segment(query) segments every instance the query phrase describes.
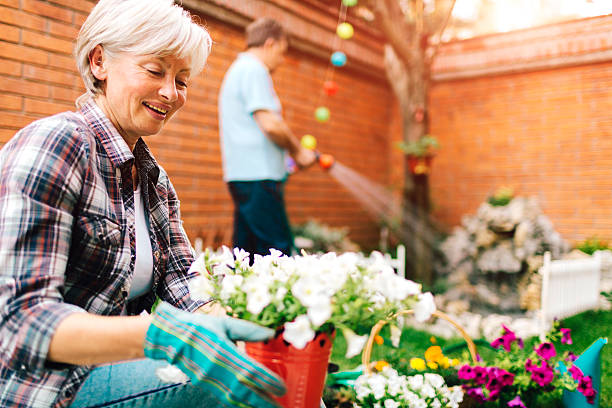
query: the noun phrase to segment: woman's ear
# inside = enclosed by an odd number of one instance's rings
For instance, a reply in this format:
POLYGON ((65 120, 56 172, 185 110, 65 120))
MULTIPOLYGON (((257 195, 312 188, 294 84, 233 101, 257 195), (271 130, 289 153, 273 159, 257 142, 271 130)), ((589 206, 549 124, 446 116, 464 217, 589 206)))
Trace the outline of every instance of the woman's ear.
POLYGON ((106 61, 104 50, 101 45, 97 44, 89 53, 89 58, 90 68, 93 75, 98 81, 103 81, 107 78, 106 61))

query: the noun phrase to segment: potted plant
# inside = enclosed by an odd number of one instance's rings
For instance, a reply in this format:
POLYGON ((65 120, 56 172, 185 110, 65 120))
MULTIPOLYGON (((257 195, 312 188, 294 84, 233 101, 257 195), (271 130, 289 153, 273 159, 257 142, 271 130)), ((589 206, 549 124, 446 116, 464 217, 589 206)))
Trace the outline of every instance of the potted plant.
POLYGON ((300 256, 288 257, 275 250, 266 256, 255 255, 251 265, 249 261, 249 254, 242 250, 223 247, 223 253, 214 254, 207 250, 192 266, 190 270, 199 272, 199 276, 192 280, 190 291, 194 298, 213 299, 226 309, 228 314, 234 317, 254 322, 277 330, 277 337, 264 343, 247 343, 247 353, 277 373, 285 380, 288 390, 287 394, 278 400, 284 407, 319 407, 334 331, 341 330, 347 342, 347 358, 361 353, 371 327, 377 322, 403 309, 413 309, 417 318, 423 322, 436 310, 431 293, 421 293, 421 286, 394 273, 381 254, 377 252, 368 257, 355 253, 310 255, 303 252, 300 256))
POLYGON ((407 163, 412 174, 419 175, 428 174, 430 170, 435 150, 439 148, 439 144, 436 138, 430 135, 424 135, 424 136, 415 141, 407 142, 402 141, 397 143, 397 147, 406 155, 407 163))

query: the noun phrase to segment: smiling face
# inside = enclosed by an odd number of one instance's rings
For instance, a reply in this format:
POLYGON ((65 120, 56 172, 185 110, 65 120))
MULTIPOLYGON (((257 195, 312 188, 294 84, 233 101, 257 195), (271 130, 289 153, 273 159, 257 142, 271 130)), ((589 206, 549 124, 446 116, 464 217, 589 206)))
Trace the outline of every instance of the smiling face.
POLYGON ((95 100, 132 149, 139 137, 158 134, 165 124, 186 101, 188 83, 190 75, 190 62, 188 58, 178 58, 174 56, 161 57, 153 55, 140 56, 124 53, 109 58, 98 45, 91 53, 91 69, 96 79, 103 82, 103 93, 96 96, 95 100))

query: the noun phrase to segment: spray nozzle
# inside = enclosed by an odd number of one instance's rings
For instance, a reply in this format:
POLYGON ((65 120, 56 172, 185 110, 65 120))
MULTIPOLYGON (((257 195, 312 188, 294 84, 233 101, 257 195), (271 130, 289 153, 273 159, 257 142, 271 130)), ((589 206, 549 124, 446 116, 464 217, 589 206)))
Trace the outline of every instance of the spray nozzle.
POLYGON ((302 136, 301 145, 305 148, 314 151, 316 156, 317 161, 321 167, 321 168, 325 170, 329 170, 333 165, 335 161, 334 157, 329 154, 323 154, 316 150, 317 142, 315 137, 309 134, 302 136))

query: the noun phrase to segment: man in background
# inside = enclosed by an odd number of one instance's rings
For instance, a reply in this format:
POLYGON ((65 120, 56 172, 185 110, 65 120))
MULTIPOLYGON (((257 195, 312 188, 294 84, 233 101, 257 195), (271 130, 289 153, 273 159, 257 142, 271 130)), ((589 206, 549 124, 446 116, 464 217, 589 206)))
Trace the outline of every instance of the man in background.
POLYGON ((315 153, 303 147, 282 118, 280 102, 275 92, 270 74, 283 62, 288 46, 288 36, 280 24, 271 18, 260 18, 246 27, 247 50, 239 54, 225 75, 219 97, 219 118, 224 177, 235 205, 234 218, 233 245, 242 248, 252 254, 268 254, 271 247, 289 255, 294 245, 284 201, 284 182, 287 176, 285 165, 286 151, 291 155, 299 167, 306 168, 315 162, 315 153))

